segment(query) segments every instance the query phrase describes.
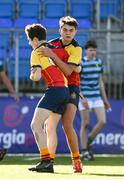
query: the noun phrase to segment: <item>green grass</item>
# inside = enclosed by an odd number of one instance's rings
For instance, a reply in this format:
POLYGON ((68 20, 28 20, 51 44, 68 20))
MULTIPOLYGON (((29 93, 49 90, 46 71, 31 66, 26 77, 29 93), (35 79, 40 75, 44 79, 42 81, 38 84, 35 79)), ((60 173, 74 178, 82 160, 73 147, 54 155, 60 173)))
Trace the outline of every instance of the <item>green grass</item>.
POLYGON ((38 159, 32 160, 30 160, 31 156, 6 156, 3 161, 0 162, 0 180, 55 180, 53 179, 62 180, 119 180, 124 179, 124 156, 122 157, 115 157, 111 156, 101 157, 97 157, 96 156, 95 161, 84 162, 83 174, 74 174, 73 171, 70 157, 62 156, 64 157, 57 157, 55 160, 55 164, 54 168, 55 172, 54 174, 46 173, 41 173, 31 172, 27 169, 38 162, 38 159))

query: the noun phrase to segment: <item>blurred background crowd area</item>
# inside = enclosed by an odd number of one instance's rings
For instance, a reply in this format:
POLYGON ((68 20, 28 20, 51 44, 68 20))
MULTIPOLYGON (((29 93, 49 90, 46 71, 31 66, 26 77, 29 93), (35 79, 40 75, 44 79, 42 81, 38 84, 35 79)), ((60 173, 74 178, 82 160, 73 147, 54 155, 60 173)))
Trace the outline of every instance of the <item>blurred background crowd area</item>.
MULTIPOLYGON (((44 25, 47 29, 47 40, 58 37, 59 35, 59 19, 64 16, 68 15, 74 17, 78 22, 78 32, 75 38, 79 43, 83 50, 84 48, 84 43, 91 38, 95 38, 97 42, 98 46, 98 56, 103 60, 105 69, 104 75, 104 79, 108 96, 110 98, 120 99, 124 98, 124 69, 123 71, 124 63, 124 0, 57 0, 59 1, 53 0, 0 0, 0 61, 3 61, 7 72, 9 77, 12 81, 15 86, 16 92, 22 95, 33 93, 33 94, 37 95, 45 90, 45 86, 42 80, 36 83, 30 81, 29 76, 30 69, 29 60, 31 51, 31 47, 29 45, 24 32, 24 27, 28 24, 36 23, 40 23, 44 25)), ((0 88, 0 94, 4 95, 5 92, 7 92, 6 88, 1 83, 0 88)), ((83 53, 84 56, 84 50, 83 53)))

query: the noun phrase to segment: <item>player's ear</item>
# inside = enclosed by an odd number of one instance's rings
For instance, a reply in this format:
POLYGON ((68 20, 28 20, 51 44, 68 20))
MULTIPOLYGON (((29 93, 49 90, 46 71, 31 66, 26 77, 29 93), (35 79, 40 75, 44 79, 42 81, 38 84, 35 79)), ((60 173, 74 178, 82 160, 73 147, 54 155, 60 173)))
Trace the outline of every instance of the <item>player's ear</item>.
POLYGON ((33 40, 34 44, 38 44, 39 41, 38 38, 34 37, 33 40))
POLYGON ((77 33, 77 29, 75 29, 75 36, 77 33))

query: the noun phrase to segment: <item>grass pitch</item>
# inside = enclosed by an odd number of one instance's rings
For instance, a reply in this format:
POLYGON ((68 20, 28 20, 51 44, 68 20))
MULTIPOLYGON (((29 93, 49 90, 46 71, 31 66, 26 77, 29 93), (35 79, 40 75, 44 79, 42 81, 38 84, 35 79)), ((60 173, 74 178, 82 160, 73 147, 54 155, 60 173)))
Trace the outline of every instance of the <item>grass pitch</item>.
POLYGON ((34 156, 30 156, 24 155, 22 156, 6 156, 3 161, 0 161, 0 180, 57 180, 107 180, 124 180, 124 156, 119 157, 111 156, 98 157, 98 155, 95 159, 95 161, 92 161, 84 162, 83 173, 81 174, 74 174, 73 171, 70 157, 64 156, 58 156, 55 160, 54 170, 55 172, 54 174, 48 173, 41 173, 31 172, 27 169, 38 162, 38 157, 34 156))

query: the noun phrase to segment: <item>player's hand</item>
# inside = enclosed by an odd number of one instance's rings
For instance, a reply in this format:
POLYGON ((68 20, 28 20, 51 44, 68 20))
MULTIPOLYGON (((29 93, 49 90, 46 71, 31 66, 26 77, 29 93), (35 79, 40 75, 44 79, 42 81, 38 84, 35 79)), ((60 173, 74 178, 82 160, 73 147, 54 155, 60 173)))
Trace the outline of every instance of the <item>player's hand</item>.
POLYGON ((74 70, 74 72, 80 73, 81 72, 81 68, 82 68, 80 64, 79 66, 77 66, 74 70))
POLYGON ((33 81, 39 81, 41 77, 41 68, 39 67, 33 67, 31 68, 30 79, 33 81))
POLYGON ((110 103, 106 100, 105 102, 104 100, 105 109, 111 109, 111 107, 110 103))
POLYGON ((39 48, 37 51, 39 55, 39 52, 41 56, 50 57, 52 58, 54 54, 54 53, 50 48, 44 47, 46 48, 39 48))
POLYGON ((15 98, 13 99, 17 102, 15 103, 19 103, 20 99, 19 96, 16 95, 16 93, 11 93, 9 95, 13 98, 15 98))
POLYGON ((88 102, 86 98, 82 98, 84 99, 81 99, 81 102, 86 109, 90 109, 88 102))

